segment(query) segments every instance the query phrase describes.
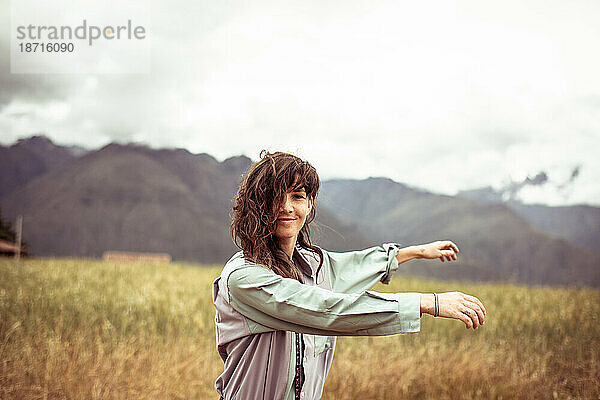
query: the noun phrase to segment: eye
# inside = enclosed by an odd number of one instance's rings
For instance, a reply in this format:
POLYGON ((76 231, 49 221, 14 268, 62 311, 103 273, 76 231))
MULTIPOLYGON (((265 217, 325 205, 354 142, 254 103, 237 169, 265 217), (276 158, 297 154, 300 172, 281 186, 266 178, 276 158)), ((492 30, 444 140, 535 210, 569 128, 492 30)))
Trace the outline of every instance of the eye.
POLYGON ((304 199, 307 197, 304 195, 300 194, 296 194, 295 193, 294 198, 299 199, 304 199))

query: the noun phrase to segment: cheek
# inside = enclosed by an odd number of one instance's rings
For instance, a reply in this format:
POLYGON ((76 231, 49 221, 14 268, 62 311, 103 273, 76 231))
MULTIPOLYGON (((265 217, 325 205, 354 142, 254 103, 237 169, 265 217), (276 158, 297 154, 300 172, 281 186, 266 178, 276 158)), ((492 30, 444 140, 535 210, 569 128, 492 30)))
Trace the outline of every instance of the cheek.
POLYGON ((308 209, 303 209, 302 222, 302 224, 303 226, 310 212, 310 210, 308 209))

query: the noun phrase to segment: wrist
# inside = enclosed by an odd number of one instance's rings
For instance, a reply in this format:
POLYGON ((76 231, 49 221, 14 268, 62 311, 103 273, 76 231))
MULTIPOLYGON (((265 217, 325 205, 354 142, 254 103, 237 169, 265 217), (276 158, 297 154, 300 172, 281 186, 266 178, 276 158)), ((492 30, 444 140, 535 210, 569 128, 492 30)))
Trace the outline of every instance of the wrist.
POLYGON ((398 259, 398 264, 417 258, 418 258, 418 249, 414 246, 410 246, 403 248, 399 249, 397 254, 396 255, 397 261, 398 259))
POLYGON ((434 296, 432 292, 428 294, 421 294, 420 308, 420 312, 422 313, 426 313, 432 315, 434 314, 435 302, 434 296))

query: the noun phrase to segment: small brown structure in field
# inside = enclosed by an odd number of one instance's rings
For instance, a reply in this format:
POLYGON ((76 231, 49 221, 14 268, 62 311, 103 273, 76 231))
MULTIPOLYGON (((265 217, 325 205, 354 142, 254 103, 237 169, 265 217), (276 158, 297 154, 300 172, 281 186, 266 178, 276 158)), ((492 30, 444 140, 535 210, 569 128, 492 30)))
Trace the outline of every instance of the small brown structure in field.
POLYGON ((171 256, 166 253, 151 253, 133 252, 111 251, 107 251, 103 253, 103 258, 105 261, 130 262, 142 262, 155 264, 170 263, 171 261, 171 256))
MULTIPOLYGON (((10 257, 14 257, 18 250, 18 246, 15 243, 6 241, 4 240, 0 240, 0 256, 10 257)), ((20 255, 22 256, 26 256, 26 248, 22 245, 21 248, 20 255)))

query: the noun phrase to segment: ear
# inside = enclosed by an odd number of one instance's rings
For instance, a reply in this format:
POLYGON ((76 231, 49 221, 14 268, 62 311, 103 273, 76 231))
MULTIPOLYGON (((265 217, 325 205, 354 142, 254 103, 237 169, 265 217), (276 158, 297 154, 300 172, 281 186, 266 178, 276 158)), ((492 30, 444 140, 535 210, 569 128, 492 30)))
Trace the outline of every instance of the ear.
POLYGON ((314 198, 310 197, 308 199, 308 211, 310 212, 312 209, 313 203, 313 199, 314 198))

